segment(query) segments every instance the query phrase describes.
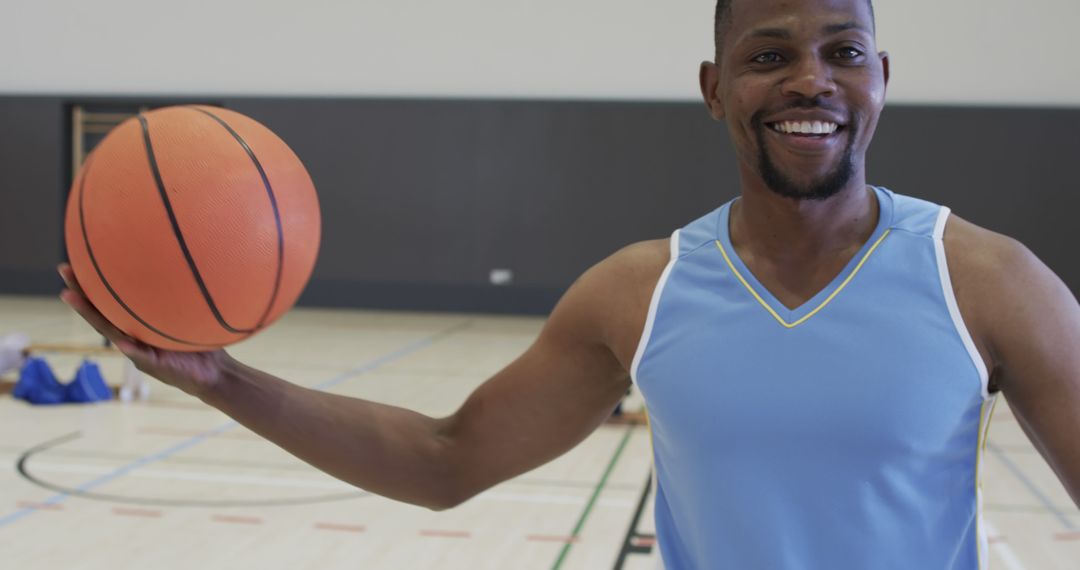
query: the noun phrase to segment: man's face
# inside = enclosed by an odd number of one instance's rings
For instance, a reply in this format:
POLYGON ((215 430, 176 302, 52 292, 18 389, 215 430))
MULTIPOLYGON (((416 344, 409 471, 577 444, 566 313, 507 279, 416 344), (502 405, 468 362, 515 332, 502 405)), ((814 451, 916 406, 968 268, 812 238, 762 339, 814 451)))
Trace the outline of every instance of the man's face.
POLYGON ((872 13, 866 0, 735 0, 717 65, 703 67, 702 82, 706 101, 714 117, 727 120, 744 174, 757 175, 768 188, 783 196, 799 199, 825 199, 846 187, 857 176, 864 177, 865 155, 883 108, 888 69, 887 56, 876 52, 872 13))

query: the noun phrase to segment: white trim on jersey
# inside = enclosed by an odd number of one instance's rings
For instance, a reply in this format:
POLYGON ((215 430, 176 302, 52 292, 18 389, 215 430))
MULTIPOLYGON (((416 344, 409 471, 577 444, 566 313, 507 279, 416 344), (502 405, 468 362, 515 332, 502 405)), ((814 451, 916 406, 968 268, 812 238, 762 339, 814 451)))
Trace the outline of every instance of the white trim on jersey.
POLYGON ((960 313, 951 281, 943 242, 943 238, 946 222, 950 214, 950 208, 942 206, 940 210, 933 234, 940 279, 943 294, 955 327, 972 361, 978 372, 982 386, 982 396, 984 400, 991 398, 988 389, 989 375, 984 361, 977 349, 960 313))
POLYGON ((670 239, 670 256, 669 261, 658 280, 653 292, 647 317, 632 363, 630 373, 632 381, 637 385, 637 371, 651 336, 660 299, 668 278, 679 255, 680 248, 679 241, 680 230, 675 230, 670 239))

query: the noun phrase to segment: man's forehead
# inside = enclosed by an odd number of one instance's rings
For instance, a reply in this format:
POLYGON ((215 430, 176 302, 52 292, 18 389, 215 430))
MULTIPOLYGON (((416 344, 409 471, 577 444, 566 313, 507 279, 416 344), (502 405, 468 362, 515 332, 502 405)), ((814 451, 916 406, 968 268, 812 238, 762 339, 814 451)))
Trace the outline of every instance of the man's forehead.
POLYGON ((869 0, 732 0, 728 34, 733 40, 757 28, 773 29, 784 28, 792 28, 802 25, 810 25, 815 28, 836 27, 842 26, 859 28, 871 33, 874 27, 872 11, 869 0))

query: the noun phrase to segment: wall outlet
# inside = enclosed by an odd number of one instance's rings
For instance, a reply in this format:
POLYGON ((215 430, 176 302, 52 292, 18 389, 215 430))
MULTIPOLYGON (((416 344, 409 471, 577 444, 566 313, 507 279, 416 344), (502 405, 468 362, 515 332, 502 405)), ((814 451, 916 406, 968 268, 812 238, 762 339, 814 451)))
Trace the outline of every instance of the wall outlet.
POLYGON ((513 273, 512 269, 498 268, 490 270, 489 280, 492 285, 499 286, 504 286, 511 285, 513 281, 513 273))

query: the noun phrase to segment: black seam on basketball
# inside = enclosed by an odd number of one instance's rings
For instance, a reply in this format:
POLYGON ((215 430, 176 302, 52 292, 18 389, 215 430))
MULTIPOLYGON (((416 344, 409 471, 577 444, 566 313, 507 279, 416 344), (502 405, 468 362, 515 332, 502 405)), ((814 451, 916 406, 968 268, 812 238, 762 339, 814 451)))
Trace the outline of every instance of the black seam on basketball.
POLYGON ((278 259, 274 285, 270 300, 264 312, 257 323, 256 330, 261 329, 275 304, 279 293, 283 270, 284 260, 284 247, 283 228, 277 201, 272 186, 264 169, 254 152, 242 137, 229 125, 225 121, 214 114, 200 107, 190 105, 190 108, 206 115, 221 125, 233 136, 246 152, 256 167, 262 180, 271 204, 275 220, 278 239, 278 259))
POLYGON ((238 329, 227 323, 217 307, 204 281, 186 242, 171 204, 157 163, 151 140, 148 122, 144 115, 140 114, 138 118, 142 128, 143 136, 148 158, 158 191, 164 205, 174 234, 192 274, 204 299, 220 326, 229 332, 241 334, 253 332, 258 329, 238 329))
POLYGON ((89 239, 85 221, 84 208, 84 189, 90 170, 93 157, 87 159, 78 188, 78 202, 79 224, 86 249, 92 265, 99 279, 116 302, 133 318, 153 332, 164 338, 177 343, 195 347, 211 349, 215 347, 184 340, 165 333, 142 318, 124 302, 108 281, 98 263, 89 239))

